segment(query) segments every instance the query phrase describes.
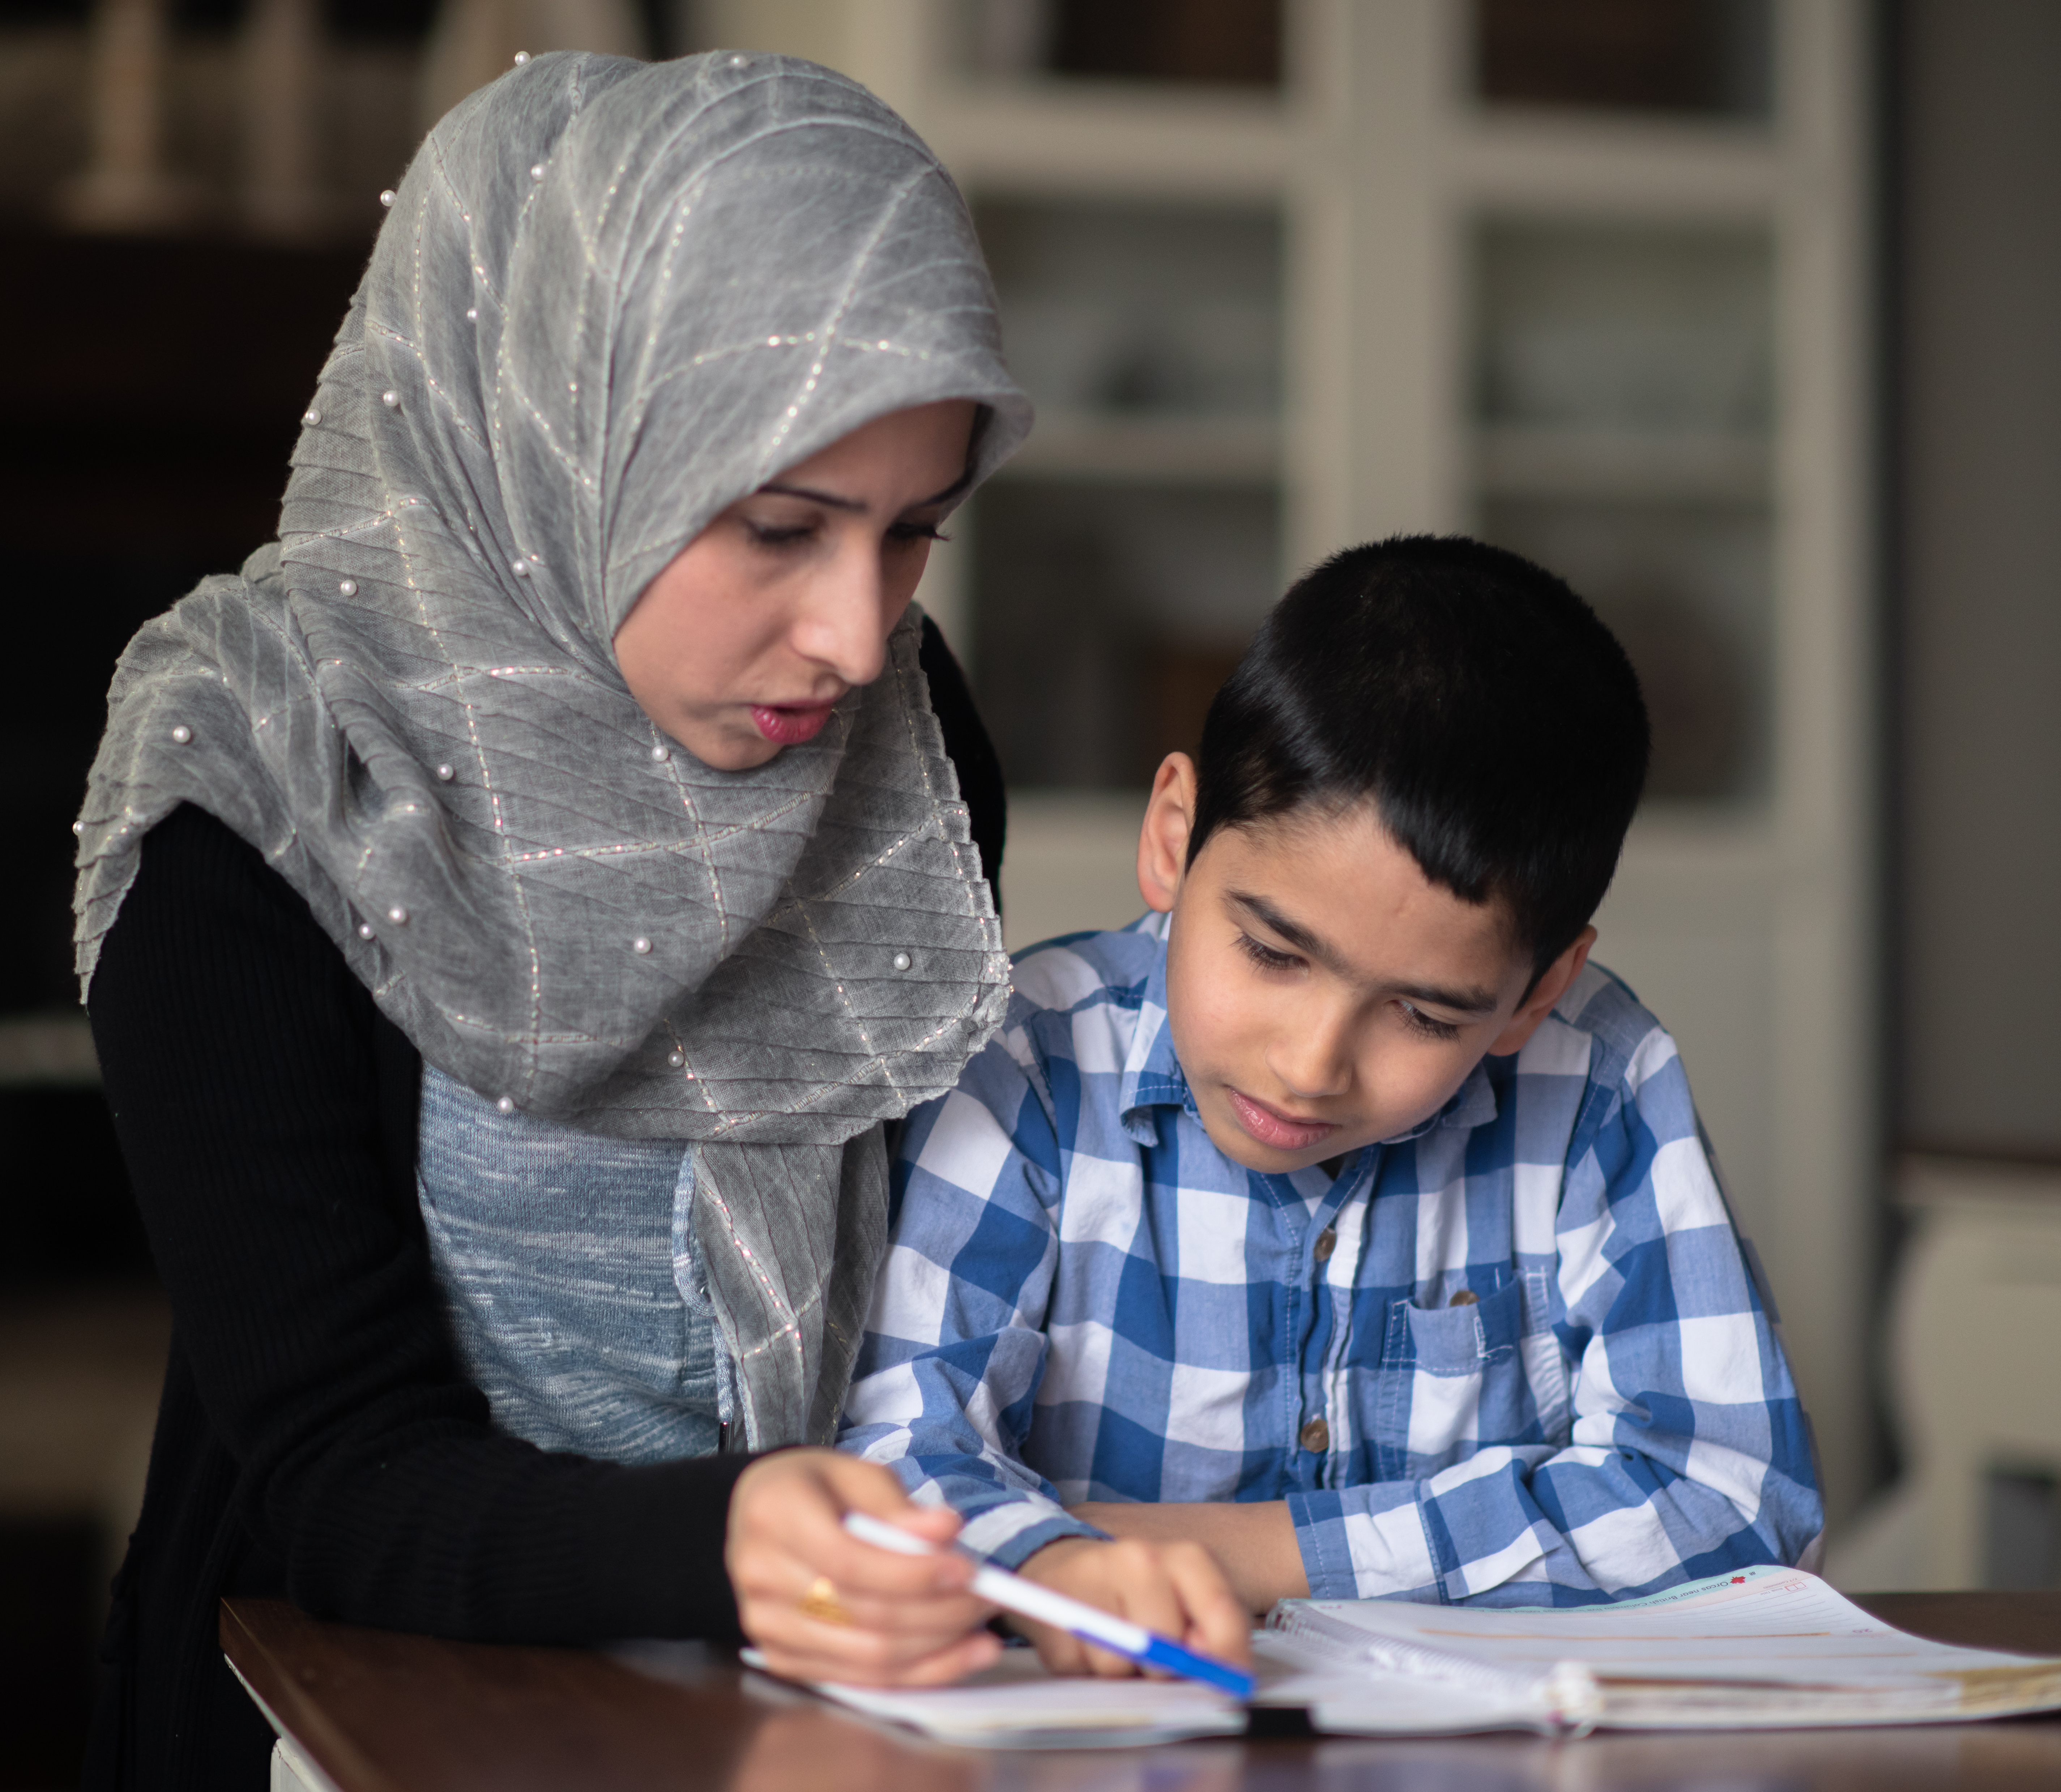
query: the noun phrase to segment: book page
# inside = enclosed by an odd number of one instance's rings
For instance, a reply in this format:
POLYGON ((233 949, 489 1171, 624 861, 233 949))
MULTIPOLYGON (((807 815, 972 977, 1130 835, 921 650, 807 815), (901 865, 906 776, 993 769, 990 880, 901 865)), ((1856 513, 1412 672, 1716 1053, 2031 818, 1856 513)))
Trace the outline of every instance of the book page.
POLYGON ((1285 1601, 1367 1634, 1370 1641, 1392 1639, 1451 1652, 1476 1662, 1543 1674, 1559 1662, 1579 1662, 1607 1682, 1700 1681, 1859 1688, 1928 1682, 1938 1676, 2011 1673, 2061 1666, 2017 1655, 1954 1646, 1915 1638, 1869 1616, 1821 1580, 1801 1570, 1762 1567, 1695 1582, 1648 1598, 1603 1607, 1495 1610, 1419 1606, 1385 1601, 1285 1601))
MULTIPOLYGON (((1129 1746, 1244 1731, 1244 1706, 1228 1695, 1193 1681, 1058 1678, 1047 1673, 1032 1649, 1012 1647, 991 1667, 951 1686, 932 1689, 876 1689, 810 1682, 811 1690, 870 1717, 912 1727, 940 1739, 990 1749, 1129 1746)), ((742 1659, 754 1667, 756 1651, 746 1650, 742 1659)))

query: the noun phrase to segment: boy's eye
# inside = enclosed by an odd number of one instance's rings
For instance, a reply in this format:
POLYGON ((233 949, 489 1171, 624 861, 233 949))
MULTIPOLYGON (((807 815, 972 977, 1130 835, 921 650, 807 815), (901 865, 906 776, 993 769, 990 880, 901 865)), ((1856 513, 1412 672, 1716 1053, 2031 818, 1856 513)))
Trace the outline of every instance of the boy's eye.
POLYGON ((1413 1031, 1427 1038, 1447 1041, 1456 1038, 1461 1030, 1457 1025, 1437 1019, 1425 1014, 1407 1000, 1398 1003, 1404 1015, 1406 1025, 1413 1031))
POLYGON ((1266 946, 1241 930, 1237 936, 1239 949, 1255 964, 1267 970, 1282 970, 1292 968, 1302 962, 1294 955, 1281 952, 1266 946))

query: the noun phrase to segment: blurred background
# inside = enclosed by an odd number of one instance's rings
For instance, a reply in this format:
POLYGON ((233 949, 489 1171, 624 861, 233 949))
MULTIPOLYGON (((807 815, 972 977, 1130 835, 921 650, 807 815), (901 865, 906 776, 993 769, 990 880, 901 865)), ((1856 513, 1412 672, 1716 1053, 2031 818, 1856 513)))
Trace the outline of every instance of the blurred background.
POLYGON ((118 648, 141 622, 270 536, 298 417, 393 185, 429 119, 526 50, 783 50, 842 67, 904 110, 962 182, 1002 290, 1009 355, 1042 412, 1031 444, 960 518, 922 592, 970 671, 1012 784, 1006 890, 1011 944, 1137 914, 1131 856, 1146 782, 1163 752, 1193 745, 1207 702, 1282 583, 1335 546, 1397 530, 1470 530, 1543 560, 1587 594, 1627 643, 1655 712, 1656 762, 1597 949, 1676 1032, 1735 1207, 1774 1286, 1824 1458, 1835 1578, 1851 1587, 2055 1584, 2061 1442, 2061 6, 2008 0, 0 0, 0 315, 14 359, 0 393, 1 594, 13 660, 0 806, 13 856, 0 893, 0 1787, 65 1784, 75 1770, 102 1589, 137 1506, 167 1325, 107 1122, 69 966, 71 822, 118 648))

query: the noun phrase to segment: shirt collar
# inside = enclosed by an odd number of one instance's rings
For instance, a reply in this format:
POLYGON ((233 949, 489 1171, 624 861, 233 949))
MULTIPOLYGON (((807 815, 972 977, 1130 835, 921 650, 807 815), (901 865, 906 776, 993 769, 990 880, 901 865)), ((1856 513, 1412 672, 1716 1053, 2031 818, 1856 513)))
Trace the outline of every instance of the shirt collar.
POLYGON ((1140 924, 1139 930, 1157 939, 1157 948, 1143 994, 1138 1023, 1119 1084, 1119 1114, 1127 1134, 1137 1142, 1148 1144, 1155 1140, 1155 1129, 1148 1109, 1165 1105, 1181 1106, 1193 1115, 1198 1114, 1191 1091, 1175 1054, 1167 1014, 1167 936, 1170 917, 1156 913, 1140 924))
MULTIPOLYGON (((1177 1106, 1200 1119, 1192 1091, 1175 1054, 1167 1012, 1167 937, 1169 917, 1155 914, 1139 927, 1158 941, 1158 948, 1142 994, 1139 1021, 1119 1084, 1119 1115, 1127 1135, 1142 1145, 1153 1142, 1156 1133, 1149 1110, 1163 1106, 1177 1106)), ((1499 1106, 1486 1059, 1482 1060, 1442 1107, 1416 1126, 1380 1143, 1404 1143, 1440 1127, 1471 1128, 1494 1121, 1499 1106)))

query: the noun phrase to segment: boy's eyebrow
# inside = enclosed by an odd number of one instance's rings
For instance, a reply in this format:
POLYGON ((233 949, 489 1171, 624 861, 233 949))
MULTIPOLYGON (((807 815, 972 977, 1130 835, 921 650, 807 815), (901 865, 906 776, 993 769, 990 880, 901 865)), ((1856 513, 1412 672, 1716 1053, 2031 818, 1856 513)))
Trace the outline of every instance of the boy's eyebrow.
MULTIPOLYGON (((862 514, 868 508, 864 501, 818 490, 773 481, 762 485, 757 491, 794 497, 846 512, 862 514)), ((970 468, 941 491, 906 506, 910 510, 920 510, 946 502, 962 494, 971 483, 972 471, 970 468)))
POLYGON ((1485 1015, 1495 1012, 1500 1002, 1495 993, 1478 988, 1450 990, 1431 986, 1394 985, 1394 994, 1463 1014, 1485 1015))
MULTIPOLYGON (((1247 892, 1227 891, 1227 899, 1247 911, 1271 932, 1335 974, 1352 981, 1360 981, 1360 974, 1317 935, 1282 913, 1264 898, 1247 892)), ((1483 988, 1447 989, 1429 985, 1395 985, 1395 994, 1463 1014, 1488 1014, 1498 1009, 1501 999, 1495 991, 1483 988)))

